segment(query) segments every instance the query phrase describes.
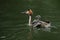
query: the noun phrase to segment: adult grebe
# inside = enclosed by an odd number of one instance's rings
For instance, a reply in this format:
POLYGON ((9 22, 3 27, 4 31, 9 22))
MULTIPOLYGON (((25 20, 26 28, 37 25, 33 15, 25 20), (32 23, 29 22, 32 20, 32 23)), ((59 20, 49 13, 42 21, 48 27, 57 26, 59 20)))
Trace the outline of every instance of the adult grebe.
POLYGON ((31 22, 32 18, 32 15, 33 13, 31 9, 28 9, 26 12, 26 13, 29 17, 29 21, 28 25, 31 26, 32 26, 32 20, 31 22))
POLYGON ((32 21, 31 21, 32 19, 32 15, 33 13, 31 9, 26 10, 28 11, 22 12, 21 13, 27 14, 29 18, 28 25, 31 26, 32 26, 32 21))

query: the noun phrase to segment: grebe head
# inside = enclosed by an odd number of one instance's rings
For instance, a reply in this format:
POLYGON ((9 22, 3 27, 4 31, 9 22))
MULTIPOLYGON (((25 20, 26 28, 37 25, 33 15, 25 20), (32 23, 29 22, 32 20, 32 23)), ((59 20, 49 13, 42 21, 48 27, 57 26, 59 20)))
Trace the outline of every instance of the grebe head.
POLYGON ((41 19, 41 17, 42 16, 38 15, 34 18, 39 19, 41 19))

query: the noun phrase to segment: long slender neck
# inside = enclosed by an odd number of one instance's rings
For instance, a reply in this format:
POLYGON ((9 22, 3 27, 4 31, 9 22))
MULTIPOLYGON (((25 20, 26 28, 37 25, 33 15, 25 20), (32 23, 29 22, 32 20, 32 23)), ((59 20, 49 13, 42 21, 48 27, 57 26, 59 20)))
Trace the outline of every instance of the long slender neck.
POLYGON ((31 26, 31 15, 29 15, 29 26, 31 26))

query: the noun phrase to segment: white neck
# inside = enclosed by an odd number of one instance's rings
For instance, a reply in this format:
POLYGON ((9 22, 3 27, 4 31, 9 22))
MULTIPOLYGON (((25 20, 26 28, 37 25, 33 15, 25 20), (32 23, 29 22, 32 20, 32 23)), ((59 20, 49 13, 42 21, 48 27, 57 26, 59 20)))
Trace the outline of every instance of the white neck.
POLYGON ((29 15, 29 26, 31 26, 31 15, 29 15))

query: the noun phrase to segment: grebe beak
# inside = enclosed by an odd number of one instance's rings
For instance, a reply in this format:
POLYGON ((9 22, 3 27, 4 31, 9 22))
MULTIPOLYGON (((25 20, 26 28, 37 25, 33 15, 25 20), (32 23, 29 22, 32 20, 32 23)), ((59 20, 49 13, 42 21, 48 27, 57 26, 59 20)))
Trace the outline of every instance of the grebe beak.
POLYGON ((25 14, 27 12, 21 12, 19 13, 25 14))

